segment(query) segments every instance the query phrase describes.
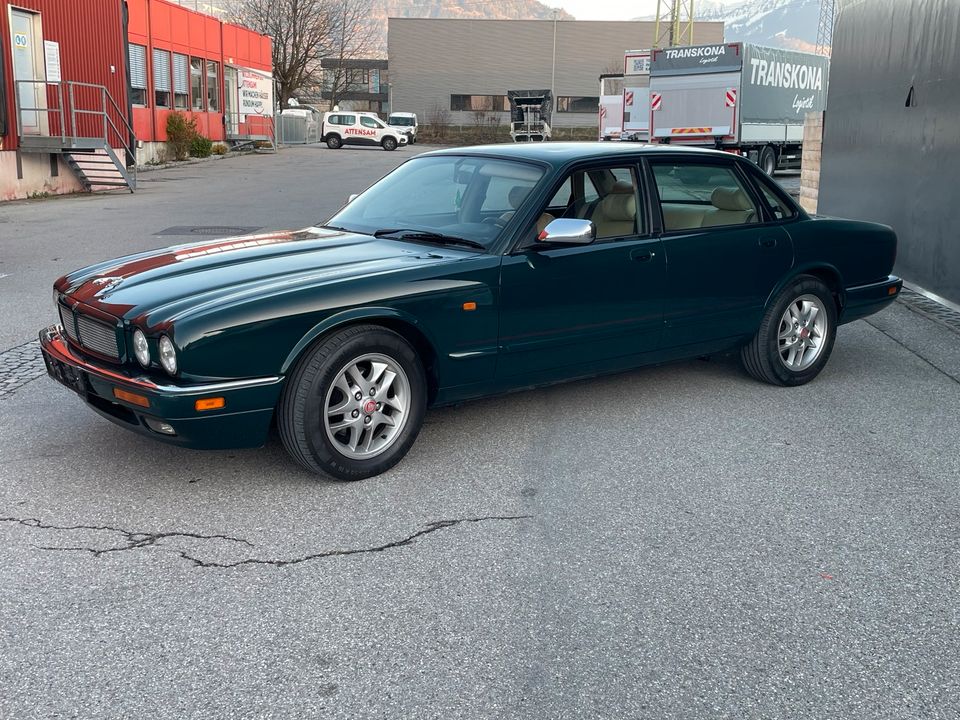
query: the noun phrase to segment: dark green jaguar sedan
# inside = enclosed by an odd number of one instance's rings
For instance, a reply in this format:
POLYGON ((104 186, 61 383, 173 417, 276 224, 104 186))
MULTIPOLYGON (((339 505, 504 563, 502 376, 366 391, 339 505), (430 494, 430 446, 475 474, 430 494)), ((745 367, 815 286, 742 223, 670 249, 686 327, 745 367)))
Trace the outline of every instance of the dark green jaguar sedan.
POLYGON ((383 472, 399 461, 414 443, 428 406, 739 348, 745 369, 759 380, 783 386, 803 385, 819 374, 830 356, 838 325, 879 311, 894 299, 903 283, 893 275, 897 236, 886 225, 809 216, 751 162, 726 153, 661 146, 543 143, 427 152, 402 164, 317 227, 172 247, 97 264, 57 279, 54 296, 60 323, 39 333, 47 371, 109 420, 149 436, 196 449, 262 446, 274 421, 290 454, 307 469, 342 479, 360 479, 383 472))

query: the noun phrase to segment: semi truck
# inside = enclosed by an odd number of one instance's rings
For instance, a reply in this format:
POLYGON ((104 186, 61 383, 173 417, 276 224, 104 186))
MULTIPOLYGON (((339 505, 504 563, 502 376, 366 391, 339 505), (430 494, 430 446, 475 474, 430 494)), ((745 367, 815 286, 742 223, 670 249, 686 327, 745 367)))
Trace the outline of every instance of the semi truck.
POLYGON ((824 110, 826 104, 829 62, 825 56, 738 42, 709 45, 672 47, 653 50, 650 58, 649 111, 650 142, 658 143, 692 144, 712 147, 748 156, 771 176, 776 170, 800 168, 804 117, 807 112, 824 110))
POLYGON ((510 105, 511 118, 510 135, 514 142, 544 141, 549 140, 552 132, 550 125, 553 98, 550 90, 508 90, 507 95, 510 105))

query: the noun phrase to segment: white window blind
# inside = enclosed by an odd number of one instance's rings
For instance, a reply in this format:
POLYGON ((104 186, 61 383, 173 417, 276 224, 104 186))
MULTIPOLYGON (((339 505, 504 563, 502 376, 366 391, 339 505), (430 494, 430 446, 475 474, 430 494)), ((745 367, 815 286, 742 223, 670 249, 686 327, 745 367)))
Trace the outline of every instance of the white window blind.
POLYGON ((153 49, 153 61, 154 89, 158 91, 165 91, 169 92, 171 90, 170 63, 170 56, 169 52, 163 50, 153 49))
POLYGON ((145 90, 147 86, 146 61, 146 47, 130 43, 129 48, 129 54, 131 78, 131 87, 145 90))
POLYGON ((188 57, 185 55, 173 53, 173 78, 174 92, 178 94, 187 94, 189 91, 189 68, 188 57))

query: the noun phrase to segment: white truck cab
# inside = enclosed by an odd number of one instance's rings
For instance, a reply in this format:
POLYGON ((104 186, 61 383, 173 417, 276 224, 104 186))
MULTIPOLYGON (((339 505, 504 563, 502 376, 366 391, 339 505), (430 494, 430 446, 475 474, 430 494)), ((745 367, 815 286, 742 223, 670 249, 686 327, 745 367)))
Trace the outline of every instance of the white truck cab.
POLYGON ((388 126, 373 113, 343 110, 324 113, 321 129, 321 142, 325 142, 330 149, 338 149, 345 145, 380 145, 385 150, 391 151, 407 144, 408 139, 406 134, 388 126))
POLYGON ((416 143, 418 130, 418 121, 416 113, 404 112, 392 112, 388 117, 387 124, 407 134, 410 144, 416 143))

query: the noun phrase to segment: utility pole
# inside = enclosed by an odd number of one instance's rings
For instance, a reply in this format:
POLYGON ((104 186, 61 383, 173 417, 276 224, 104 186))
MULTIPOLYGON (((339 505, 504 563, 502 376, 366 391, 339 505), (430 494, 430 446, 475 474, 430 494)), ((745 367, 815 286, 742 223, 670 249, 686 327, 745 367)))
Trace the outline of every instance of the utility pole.
POLYGON ((658 0, 653 48, 659 48, 669 46, 693 44, 694 0, 658 0))
POLYGON ((557 100, 555 90, 556 60, 557 20, 558 22, 559 8, 552 8, 553 22, 553 43, 552 60, 551 83, 551 105, 552 113, 556 113, 557 109, 557 100))
POLYGON ((820 11, 816 47, 816 53, 823 55, 830 56, 833 42, 832 38, 837 15, 840 9, 842 4, 840 0, 821 0, 820 5, 820 11))

